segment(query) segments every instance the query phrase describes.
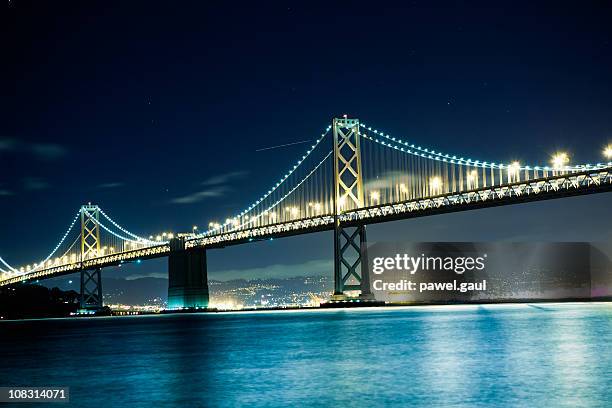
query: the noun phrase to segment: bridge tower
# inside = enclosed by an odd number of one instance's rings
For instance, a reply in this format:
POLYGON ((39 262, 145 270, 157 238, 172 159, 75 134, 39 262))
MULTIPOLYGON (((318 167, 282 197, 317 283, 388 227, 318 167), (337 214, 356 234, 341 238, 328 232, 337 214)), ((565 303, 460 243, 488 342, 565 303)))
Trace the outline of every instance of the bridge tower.
POLYGON ((362 174, 359 123, 359 119, 334 118, 332 123, 334 150, 334 215, 335 219, 334 238, 334 293, 331 301, 343 301, 348 299, 344 291, 360 291, 359 298, 363 300, 374 300, 370 286, 368 267, 366 229, 365 224, 349 227, 345 227, 340 223, 339 216, 342 212, 364 207, 364 192, 362 174))
MULTIPOLYGON (((100 252, 99 206, 89 204, 81 207, 80 215, 81 223, 81 261, 96 257, 100 252)), ((97 268, 92 270, 81 270, 80 288, 81 296, 80 303, 81 309, 101 309, 103 305, 101 274, 101 268, 97 268)))
POLYGON ((188 308, 208 308, 209 296, 207 276, 206 249, 199 249, 185 250, 185 237, 177 237, 170 240, 170 253, 168 259, 168 309, 174 310, 188 308))

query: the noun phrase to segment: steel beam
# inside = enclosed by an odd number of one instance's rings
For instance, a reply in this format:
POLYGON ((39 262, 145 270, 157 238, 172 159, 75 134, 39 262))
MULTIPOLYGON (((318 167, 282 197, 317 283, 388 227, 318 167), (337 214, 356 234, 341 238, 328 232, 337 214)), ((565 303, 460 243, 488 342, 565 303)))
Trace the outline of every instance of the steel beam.
POLYGON ((335 250, 335 257, 334 262, 335 268, 333 300, 345 300, 347 297, 345 291, 360 291, 359 298, 366 300, 373 300, 373 296, 371 292, 368 266, 367 247, 366 226, 362 225, 351 227, 340 226, 334 230, 335 250))
POLYGON ((99 206, 89 204, 81 207, 81 261, 82 261, 99 256, 100 252, 100 240, 99 217, 99 206))
POLYGON ((93 270, 85 270, 81 271, 80 290, 80 305, 81 309, 95 310, 103 308, 102 282, 101 277, 101 268, 97 268, 93 270))

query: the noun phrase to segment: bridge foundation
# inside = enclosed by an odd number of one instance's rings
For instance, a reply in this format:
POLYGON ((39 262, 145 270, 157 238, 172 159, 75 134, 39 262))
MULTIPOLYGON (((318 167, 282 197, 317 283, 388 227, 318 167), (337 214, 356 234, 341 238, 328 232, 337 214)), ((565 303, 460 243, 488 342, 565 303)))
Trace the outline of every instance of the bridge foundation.
POLYGON ((95 311, 103 308, 102 284, 101 275, 101 267, 93 270, 85 270, 81 271, 80 290, 80 308, 83 310, 95 311))
POLYGON ((201 249, 186 251, 184 239, 179 237, 171 240, 170 243, 171 252, 168 258, 169 265, 168 270, 169 283, 168 290, 168 309, 173 310, 188 308, 208 308, 209 298, 207 275, 206 254, 206 249, 201 249))

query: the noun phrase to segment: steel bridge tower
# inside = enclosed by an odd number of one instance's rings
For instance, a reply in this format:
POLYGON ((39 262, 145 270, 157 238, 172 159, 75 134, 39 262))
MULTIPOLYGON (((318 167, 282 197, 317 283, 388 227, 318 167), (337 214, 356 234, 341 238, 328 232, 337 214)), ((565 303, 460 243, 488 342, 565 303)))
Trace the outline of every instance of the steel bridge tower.
MULTIPOLYGON (((100 251, 99 206, 89 204, 81 207, 80 215, 81 223, 81 262, 99 256, 100 251)), ((80 303, 81 309, 101 309, 103 305, 101 274, 101 268, 97 268, 93 270, 81 270, 80 289, 81 296, 80 303)))
POLYGON ((362 173, 359 124, 359 119, 335 118, 332 123, 334 150, 334 264, 334 293, 331 301, 343 301, 348 299, 344 291, 360 291, 359 298, 363 300, 374 300, 370 287, 368 267, 366 229, 365 224, 351 227, 344 227, 340 222, 338 217, 342 212, 364 207, 364 191, 362 173))

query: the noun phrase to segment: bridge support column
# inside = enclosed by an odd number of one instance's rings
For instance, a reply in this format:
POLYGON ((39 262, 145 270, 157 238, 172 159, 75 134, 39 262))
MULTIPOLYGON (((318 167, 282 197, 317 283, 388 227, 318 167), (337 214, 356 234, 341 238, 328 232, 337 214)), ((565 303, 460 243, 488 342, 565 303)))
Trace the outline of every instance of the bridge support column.
POLYGON ((350 227, 343 226, 340 219, 341 214, 346 211, 362 208, 365 204, 361 165, 359 119, 334 118, 332 123, 334 146, 334 216, 335 220, 334 239, 334 277, 335 285, 332 301, 342 302, 348 299, 344 291, 360 291, 359 300, 374 300, 370 287, 368 267, 366 229, 365 225, 350 227))
POLYGON ((360 291, 359 300, 375 300, 371 292, 368 266, 366 229, 365 225, 354 227, 344 227, 340 225, 334 231, 335 248, 334 273, 334 280, 335 286, 332 301, 343 301, 348 299, 344 291, 360 291))
POLYGON ((174 310, 186 308, 208 308, 209 298, 207 275, 206 254, 206 250, 202 249, 185 251, 185 242, 183 238, 175 238, 170 241, 171 252, 168 259, 169 264, 168 309, 174 310))
POLYGON ((90 271, 86 270, 81 271, 80 290, 80 308, 86 310, 97 310, 102 309, 103 305, 101 271, 101 267, 90 271))

